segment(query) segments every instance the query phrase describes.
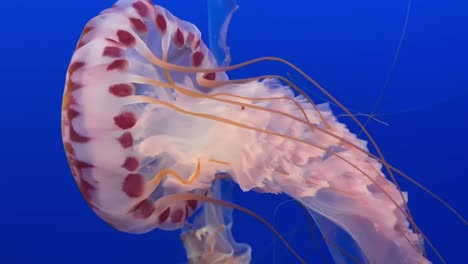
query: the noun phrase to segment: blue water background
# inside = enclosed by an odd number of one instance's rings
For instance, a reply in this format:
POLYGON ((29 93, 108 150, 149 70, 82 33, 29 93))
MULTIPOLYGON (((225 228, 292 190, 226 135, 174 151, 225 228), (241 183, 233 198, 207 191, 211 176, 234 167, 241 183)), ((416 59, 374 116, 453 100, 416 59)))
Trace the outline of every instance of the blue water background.
MULTIPOLYGON (((179 263, 186 258, 177 232, 156 231, 143 235, 132 235, 118 232, 99 219, 85 203, 70 173, 62 147, 60 128, 60 111, 66 68, 82 29, 86 22, 102 10, 112 5, 114 1, 4 1, 1 5, 1 91, 0 140, 1 144, 0 223, 0 263, 179 263)), ((379 117, 391 126, 370 122, 369 128, 390 162, 444 198, 466 217, 468 213, 467 201, 468 181, 467 129, 468 117, 468 3, 463 0, 415 0, 412 6, 407 32, 395 70, 378 112, 388 114, 379 117)), ((234 63, 260 56, 273 55, 288 59, 302 68, 355 112, 371 112, 391 65, 400 37, 408 0, 356 1, 335 0, 239 1, 240 8, 233 18, 228 38, 234 63)), ((402 188, 409 190, 410 207, 419 225, 449 263, 465 263, 468 242, 466 226, 432 198, 401 179, 402 188)), ((276 221, 279 230, 310 263, 317 257, 302 212, 297 205, 291 203, 280 207, 276 221)), ((271 232, 249 216, 236 212, 234 216, 235 239, 252 244, 256 263, 272 263, 271 232)), ((206 3, 202 0, 155 1, 178 16, 196 23, 202 32, 207 32, 206 3)), ((243 193, 235 191, 236 202, 246 206, 271 221, 274 208, 287 197, 243 193)), ((290 74, 302 87, 315 88, 290 69, 277 63, 263 63, 230 74, 237 78, 269 73, 290 74)), ((276 263, 297 263, 281 244, 276 249, 276 263)), ((434 254, 429 250, 429 257, 437 264, 434 254)))

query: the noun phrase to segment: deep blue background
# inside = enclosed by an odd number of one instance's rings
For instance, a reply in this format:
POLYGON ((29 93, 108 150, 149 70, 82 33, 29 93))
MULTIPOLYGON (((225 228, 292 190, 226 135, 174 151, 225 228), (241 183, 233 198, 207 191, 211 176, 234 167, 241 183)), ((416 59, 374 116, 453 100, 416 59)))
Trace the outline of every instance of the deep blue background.
MULTIPOLYGON (((3 1, 0 7, 1 86, 0 143, 1 163, 0 204, 0 263, 176 263, 184 261, 184 252, 176 232, 157 231, 141 236, 120 233, 102 222, 85 204, 70 173, 62 147, 60 131, 60 111, 66 68, 84 24, 103 9, 112 5, 113 1, 82 0, 78 1, 3 1)), ((468 96, 468 17, 467 0, 413 0, 407 33, 395 71, 378 112, 386 114, 380 117, 391 126, 371 122, 369 127, 390 162, 430 188, 467 216, 468 166, 467 150, 468 96)), ((275 55, 292 61, 314 77, 355 112, 371 112, 390 67, 401 33, 408 0, 356 0, 289 0, 285 1, 239 0, 241 8, 234 16, 228 35, 234 62, 266 55, 275 55)), ((468 242, 466 226, 431 197, 402 180, 403 188, 410 191, 410 206, 418 223, 449 263, 465 263, 468 242)), ((292 243, 297 250, 311 262, 315 257, 303 215, 296 205, 290 203, 279 209, 276 221, 279 229, 292 243)), ((272 263, 271 232, 250 217, 235 212, 235 234, 238 241, 249 242, 254 248, 256 263, 272 263)), ((167 8, 176 15, 197 24, 202 32, 207 32, 206 4, 204 0, 168 0, 154 2, 167 8)), ((236 201, 271 220, 274 208, 287 197, 236 193, 236 201)), ((234 73, 232 77, 244 77, 256 74, 291 72, 294 79, 303 87, 314 88, 289 69, 274 63, 265 63, 234 73)), ((278 245, 276 263, 296 263, 283 246, 278 245)), ((438 263, 430 251, 428 255, 438 263)))

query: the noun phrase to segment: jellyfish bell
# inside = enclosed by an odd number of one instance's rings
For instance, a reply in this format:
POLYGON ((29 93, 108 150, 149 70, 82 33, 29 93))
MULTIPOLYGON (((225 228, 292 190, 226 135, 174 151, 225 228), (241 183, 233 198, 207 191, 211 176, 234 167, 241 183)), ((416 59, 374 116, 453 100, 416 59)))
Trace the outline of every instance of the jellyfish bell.
MULTIPOLYGON (((201 39, 201 34, 195 26, 172 15, 169 11, 146 0, 122 0, 89 21, 85 28, 74 53, 67 73, 62 112, 63 141, 73 175, 84 197, 95 212, 110 225, 125 232, 143 233, 157 228, 171 230, 182 228, 189 217, 205 203, 210 203, 242 209, 234 204, 216 199, 212 187, 221 171, 246 191, 252 190, 267 193, 285 193, 302 203, 316 220, 323 234, 336 243, 333 236, 339 228, 349 234, 360 250, 362 263, 429 263, 424 254, 423 242, 406 206, 407 197, 399 191, 398 185, 384 176, 383 169, 394 170, 383 157, 370 154, 366 142, 360 139, 337 119, 327 104, 317 105, 295 85, 283 77, 270 75, 239 80, 229 80, 225 71, 238 68, 262 60, 279 61, 292 67, 320 88, 311 78, 289 62, 273 57, 258 59, 238 65, 219 67, 214 57, 201 39), (301 94, 295 97, 293 88, 301 94)), ((218 238, 221 219, 204 219, 206 240, 218 238)), ((339 252, 331 252, 338 264, 342 257, 339 252)), ((189 232, 185 243, 190 247, 193 233, 189 232)), ((345 110, 341 104, 322 88, 323 92, 345 110)), ((375 143, 368 133, 370 143, 375 143)))
MULTIPOLYGON (((171 185, 171 179, 164 179, 160 173, 178 176, 204 173, 208 166, 204 166, 201 171, 197 170, 198 161, 202 156, 193 159, 193 142, 187 139, 196 130, 203 130, 203 124, 190 128, 182 118, 179 123, 171 122, 172 110, 136 102, 133 97, 143 95, 168 101, 175 101, 178 95, 168 89, 154 89, 151 85, 132 82, 132 78, 145 78, 172 83, 183 83, 185 87, 197 90, 195 79, 197 73, 185 74, 171 73, 170 78, 167 72, 148 63, 138 51, 143 47, 164 61, 196 67, 214 67, 213 60, 205 45, 200 41, 200 32, 192 25, 178 19, 162 7, 154 6, 148 1, 118 1, 112 8, 105 10, 87 23, 74 53, 67 73, 62 112, 63 141, 73 174, 83 195, 95 212, 107 222, 120 230, 135 233, 146 232, 156 227, 169 230, 181 227, 190 214, 199 207, 196 201, 173 202, 170 206, 155 203, 159 197, 184 191, 178 186, 171 185)), ((183 186, 186 191, 201 194, 205 190, 183 186)), ((216 78, 225 79, 224 73, 217 73, 216 78)), ((198 187, 207 187, 210 183, 204 183, 198 187)))

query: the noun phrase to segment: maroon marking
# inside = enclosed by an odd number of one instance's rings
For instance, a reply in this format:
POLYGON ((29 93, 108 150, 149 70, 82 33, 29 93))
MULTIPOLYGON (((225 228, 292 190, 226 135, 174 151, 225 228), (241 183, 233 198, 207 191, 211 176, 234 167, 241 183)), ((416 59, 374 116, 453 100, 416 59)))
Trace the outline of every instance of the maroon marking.
POLYGON ((88 43, 83 40, 84 35, 85 35, 89 32, 94 29, 94 27, 88 26, 86 26, 83 30, 81 36, 77 45, 76 49, 78 49, 82 47, 88 43))
POLYGON ((119 42, 113 39, 109 38, 105 38, 105 40, 111 42, 111 43, 120 44, 119 42))
POLYGON ((71 123, 70 122, 70 127, 69 132, 70 136, 70 140, 74 142, 83 143, 90 141, 90 138, 83 136, 77 133, 74 129, 71 123))
POLYGON ((123 134, 117 139, 122 146, 124 148, 128 148, 132 146, 133 146, 133 137, 131 133, 129 132, 127 132, 123 134))
POLYGON ((76 46, 76 50, 84 46, 84 45, 88 44, 88 41, 85 41, 83 37, 85 35, 82 35, 82 36, 78 42, 78 44, 76 46))
POLYGON ((128 61, 124 59, 123 59, 114 60, 114 61, 108 65, 107 70, 109 71, 114 70, 118 70, 123 71, 127 70, 128 66, 128 61))
POLYGON ((187 200, 186 202, 189 207, 193 210, 195 210, 197 207, 197 200, 187 200))
POLYGON ((104 48, 103 55, 104 56, 115 58, 121 57, 123 54, 123 50, 121 48, 108 46, 104 48))
POLYGON ((192 65, 196 67, 199 67, 202 63, 204 58, 204 54, 200 51, 198 51, 192 54, 192 65))
POLYGON ((114 117, 114 123, 119 127, 122 129, 127 129, 131 128, 135 125, 137 120, 135 116, 132 112, 123 112, 118 115, 114 117))
POLYGON ((138 206, 134 209, 134 213, 137 218, 147 219, 148 218, 152 215, 155 210, 155 207, 153 203, 147 199, 145 199, 137 205, 138 206))
POLYGON ((75 91, 83 87, 82 86, 80 83, 74 82, 70 80, 67 83, 67 89, 70 91, 75 91))
POLYGON ((83 62, 77 61, 70 64, 68 71, 69 75, 71 75, 77 70, 83 67, 86 64, 83 62))
POLYGON ((187 205, 185 205, 185 220, 187 220, 189 216, 189 210, 187 205))
POLYGON ((178 28, 173 37, 174 44, 179 48, 182 48, 184 45, 184 37, 182 31, 178 28))
POLYGON ((70 105, 76 105, 76 102, 75 97, 73 97, 69 92, 71 91, 67 90, 69 91, 66 91, 66 93, 64 97, 63 104, 63 109, 67 109, 70 108, 70 105))
POLYGON ((165 34, 167 27, 166 20, 164 16, 160 14, 157 14, 156 17, 155 21, 157 26, 161 33, 161 34, 165 34))
POLYGON ((216 79, 216 74, 215 72, 211 72, 209 73, 205 73, 203 76, 204 79, 213 81, 214 80, 216 79))
POLYGON ((191 32, 189 32, 187 38, 186 42, 187 46, 190 46, 192 43, 195 37, 195 35, 191 32))
POLYGON ((199 45, 200 47, 201 41, 200 39, 199 39, 195 42, 194 49, 198 49, 199 45))
POLYGON ((83 29, 82 34, 83 35, 84 35, 88 33, 89 32, 95 28, 91 26, 87 26, 83 29))
POLYGON ((65 151, 68 155, 73 156, 74 154, 74 150, 71 144, 67 142, 68 143, 64 143, 64 147, 65 151))
POLYGON ((92 196, 91 195, 93 190, 94 192, 95 188, 95 187, 86 181, 82 179, 80 179, 78 185, 80 191, 85 199, 85 200, 89 202, 91 200, 92 196))
POLYGON ((69 128, 70 140, 76 142, 82 143, 87 142, 91 139, 90 138, 80 135, 74 130, 72 120, 78 116, 79 116, 79 112, 78 112, 75 110, 70 108, 67 112, 67 117, 69 121, 69 128))
MULTIPOLYGON (((72 74, 76 71, 83 67, 86 64, 83 62, 76 61, 78 62, 72 62, 74 63, 70 64, 68 71, 69 76, 71 77, 72 74)), ((83 86, 79 83, 71 81, 71 79, 69 79, 67 83, 67 89, 71 90, 69 91, 74 91, 79 89, 83 86)))
POLYGON ((69 162, 70 166, 72 169, 72 173, 75 178, 77 178, 81 179, 81 175, 82 171, 80 170, 87 168, 93 168, 94 166, 94 165, 75 159, 77 158, 69 157, 69 162))
POLYGON ((81 173, 81 170, 87 168, 94 168, 94 165, 84 162, 79 160, 73 159, 72 163, 75 168, 81 173))
POLYGON ((137 12, 141 17, 145 17, 147 16, 149 12, 148 8, 145 3, 142 2, 142 1, 138 1, 134 3, 133 2, 132 6, 137 12))
POLYGON ((170 212, 170 207, 169 207, 163 211, 158 217, 159 223, 163 223, 164 222, 168 219, 170 212))
POLYGON ((137 158, 133 157, 127 157, 125 161, 122 166, 124 168, 130 171, 135 171, 139 166, 139 162, 137 158))
POLYGON ((172 212, 171 217, 172 224, 173 223, 180 223, 182 221, 184 213, 182 209, 178 208, 175 212, 172 212))
POLYGON ((143 194, 144 180, 143 176, 139 174, 129 174, 125 179, 123 184, 122 189, 129 197, 135 198, 139 197, 143 194))
POLYGON ((117 36, 119 40, 120 43, 126 46, 131 47, 135 45, 136 44, 136 40, 134 36, 129 32, 124 30, 118 30, 117 32, 117 36))
MULTIPOLYGON (((74 97, 69 93, 72 92, 68 89, 70 89, 68 82, 67 84, 67 88, 66 88, 63 100, 63 103, 62 107, 64 110, 69 108, 71 104, 72 105, 76 105, 76 101, 74 97)), ((68 126, 68 123, 67 124, 68 126)))
POLYGON ((109 87, 109 92, 114 95, 120 97, 124 97, 129 96, 133 94, 133 86, 129 84, 121 83, 123 84, 116 84, 109 87))
POLYGON ((130 18, 130 21, 134 29, 140 33, 145 33, 149 30, 148 29, 146 25, 141 19, 135 18, 130 18))
POLYGON ((84 41, 83 38, 81 38, 78 43, 76 49, 77 50, 86 45, 88 42, 84 41))

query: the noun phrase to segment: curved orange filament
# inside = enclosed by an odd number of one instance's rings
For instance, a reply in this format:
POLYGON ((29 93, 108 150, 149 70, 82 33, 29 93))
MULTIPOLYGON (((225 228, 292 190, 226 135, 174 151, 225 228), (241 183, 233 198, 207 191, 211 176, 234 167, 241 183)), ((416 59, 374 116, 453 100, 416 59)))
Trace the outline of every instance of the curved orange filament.
POLYGON ((229 166, 230 165, 231 165, 229 162, 212 159, 210 159, 207 161, 215 163, 229 166))
POLYGON ((163 169, 156 174, 148 183, 148 188, 152 190, 156 189, 159 184, 164 177, 167 176, 172 176, 176 178, 181 183, 185 185, 188 185, 194 182, 200 175, 201 165, 200 166, 200 161, 198 158, 196 168, 194 172, 189 178, 188 180, 185 179, 181 176, 180 176, 178 172, 174 170, 169 168, 163 169))

